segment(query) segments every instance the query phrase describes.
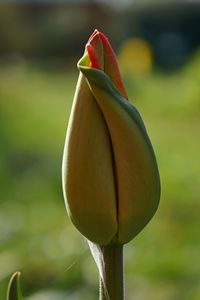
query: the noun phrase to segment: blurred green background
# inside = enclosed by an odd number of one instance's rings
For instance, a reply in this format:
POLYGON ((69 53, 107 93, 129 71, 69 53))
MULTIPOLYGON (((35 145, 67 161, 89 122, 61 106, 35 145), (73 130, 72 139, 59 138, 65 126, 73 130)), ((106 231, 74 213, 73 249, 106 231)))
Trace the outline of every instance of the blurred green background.
POLYGON ((118 56, 122 73, 129 97, 142 114, 156 153, 161 176, 162 190, 161 202, 157 214, 144 231, 125 247, 126 299, 143 300, 200 300, 200 246, 199 239, 200 219, 199 215, 200 207, 199 197, 200 183, 200 60, 199 35, 200 25, 199 4, 191 1, 168 2, 158 1, 111 1, 108 6, 105 2, 87 1, 1 1, 0 8, 0 299, 5 299, 6 289, 10 275, 17 270, 22 271, 22 287, 26 300, 68 300, 98 299, 98 273, 86 242, 69 221, 65 210, 61 185, 61 160, 67 124, 78 74, 75 64, 84 51, 84 45, 95 27, 104 32, 109 38, 118 56))

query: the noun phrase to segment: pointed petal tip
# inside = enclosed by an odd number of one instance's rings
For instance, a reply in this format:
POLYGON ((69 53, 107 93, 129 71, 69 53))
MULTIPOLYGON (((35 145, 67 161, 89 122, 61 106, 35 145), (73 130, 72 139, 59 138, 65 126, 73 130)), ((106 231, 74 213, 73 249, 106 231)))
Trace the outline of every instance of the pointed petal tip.
POLYGON ((107 37, 100 31, 96 29, 95 29, 91 36, 90 37, 86 46, 86 51, 88 55, 90 61, 88 65, 89 69, 93 68, 97 69, 102 70, 101 64, 99 61, 97 56, 95 52, 95 48, 98 44, 100 39, 102 43, 104 54, 104 62, 106 67, 104 70, 108 75, 122 96, 128 100, 128 96, 122 81, 117 61, 116 56, 113 50, 107 37))
POLYGON ((99 69, 101 69, 100 64, 93 48, 91 45, 92 44, 87 43, 89 44, 86 44, 86 48, 90 61, 89 67, 99 69))
POLYGON ((96 29, 95 29, 93 33, 91 35, 88 41, 88 43, 90 43, 97 37, 101 38, 102 42, 109 43, 107 37, 100 31, 96 29))
POLYGON ((100 33, 96 28, 91 35, 88 40, 88 44, 89 43, 93 40, 95 36, 99 36, 99 32, 100 33))

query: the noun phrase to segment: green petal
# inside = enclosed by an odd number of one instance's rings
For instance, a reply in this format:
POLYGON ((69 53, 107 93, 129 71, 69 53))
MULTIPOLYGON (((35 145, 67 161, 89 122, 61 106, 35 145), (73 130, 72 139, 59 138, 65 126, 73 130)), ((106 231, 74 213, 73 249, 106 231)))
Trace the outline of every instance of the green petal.
POLYGON ((79 68, 86 78, 93 94, 105 118, 110 134, 114 154, 116 169, 116 186, 118 199, 118 239, 120 243, 125 243, 129 241, 142 230, 152 217, 157 209, 160 196, 160 183, 158 170, 154 152, 142 119, 137 109, 126 100, 116 89, 107 75, 102 71, 85 67, 84 58, 78 63, 79 68))
POLYGON ((112 155, 109 133, 103 116, 86 82, 85 78, 81 75, 78 83, 68 126, 67 135, 64 152, 63 165, 63 190, 67 209, 72 221, 79 231, 92 242, 103 245, 109 243, 117 233, 117 222, 116 201, 115 188, 113 176, 112 155))
MULTIPOLYGON (((124 110, 126 110, 127 114, 129 114, 131 118, 135 119, 134 120, 143 132, 146 138, 149 140, 144 123, 137 109, 128 101, 123 97, 115 87, 110 79, 105 72, 104 72, 100 70, 88 67, 86 67, 86 65, 88 61, 88 55, 86 54, 80 59, 78 63, 78 67, 80 70, 85 76, 89 82, 89 84, 91 84, 95 85, 104 91, 104 92, 112 95, 114 101, 118 102, 118 104, 122 106, 124 110)), ((150 144, 151 145, 150 141, 148 141, 150 144)))

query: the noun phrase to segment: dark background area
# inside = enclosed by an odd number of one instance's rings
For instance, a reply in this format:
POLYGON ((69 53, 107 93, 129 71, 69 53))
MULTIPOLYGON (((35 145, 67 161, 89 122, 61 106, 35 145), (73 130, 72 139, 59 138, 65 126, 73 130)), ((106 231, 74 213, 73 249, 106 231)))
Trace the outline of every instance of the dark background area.
POLYGON ((117 7, 96 1, 35 1, 21 2, 14 4, 1 4, 0 11, 0 51, 1 59, 9 60, 20 56, 26 59, 38 59, 44 64, 49 60, 55 60, 61 64, 64 61, 70 62, 73 57, 81 56, 83 44, 94 29, 95 27, 104 32, 111 37, 114 47, 118 48, 124 40, 130 37, 139 37, 148 42, 152 49, 154 54, 155 64, 165 69, 180 66, 185 63, 189 55, 193 53, 199 46, 200 42, 200 6, 198 2, 188 1, 156 3, 147 2, 139 5, 139 1, 122 9, 117 9, 117 7))

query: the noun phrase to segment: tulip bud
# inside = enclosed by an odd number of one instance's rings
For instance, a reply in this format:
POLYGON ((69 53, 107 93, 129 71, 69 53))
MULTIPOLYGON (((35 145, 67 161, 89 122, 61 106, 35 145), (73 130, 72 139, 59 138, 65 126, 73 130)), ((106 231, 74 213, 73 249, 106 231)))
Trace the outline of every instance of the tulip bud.
POLYGON ((121 78, 115 55, 108 41, 104 35, 96 30, 91 36, 87 44, 84 55, 77 64, 80 72, 68 126, 64 152, 62 173, 64 197, 68 213, 72 221, 79 231, 89 240, 100 245, 106 245, 113 241, 123 244, 128 242, 141 231, 153 216, 158 206, 160 195, 160 185, 159 174, 153 149, 143 122, 138 111, 129 101, 124 87, 121 78))

